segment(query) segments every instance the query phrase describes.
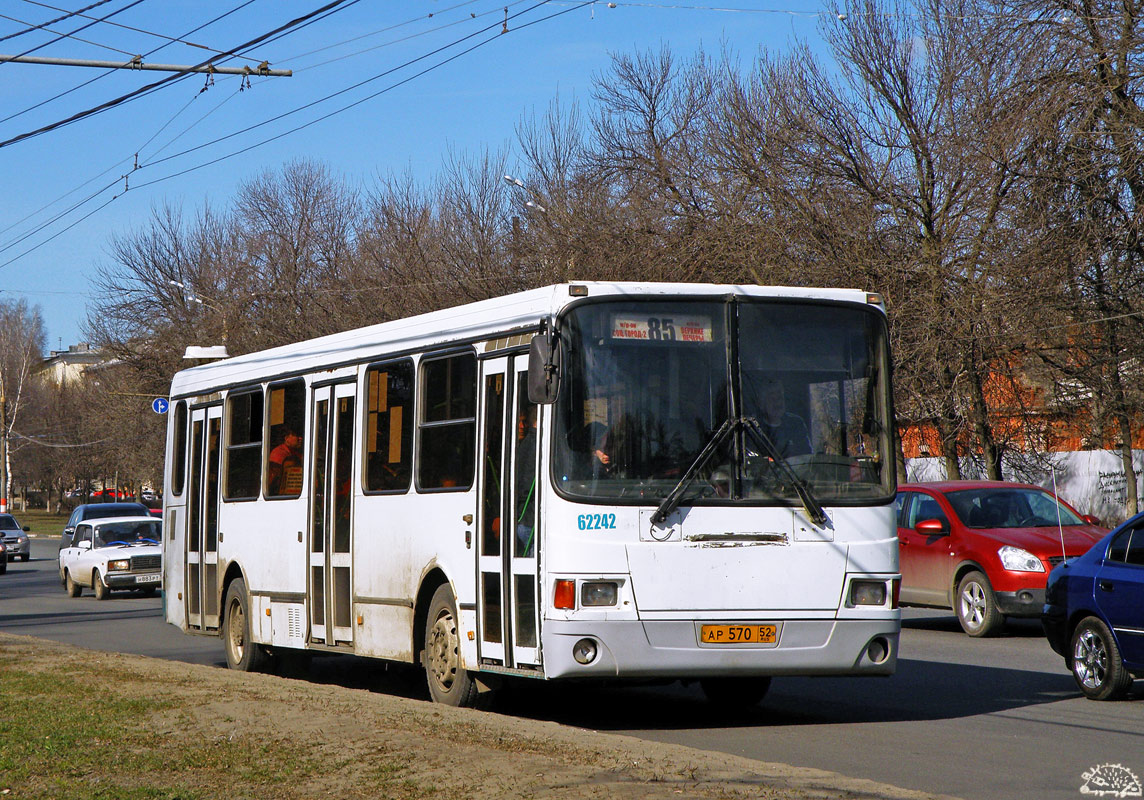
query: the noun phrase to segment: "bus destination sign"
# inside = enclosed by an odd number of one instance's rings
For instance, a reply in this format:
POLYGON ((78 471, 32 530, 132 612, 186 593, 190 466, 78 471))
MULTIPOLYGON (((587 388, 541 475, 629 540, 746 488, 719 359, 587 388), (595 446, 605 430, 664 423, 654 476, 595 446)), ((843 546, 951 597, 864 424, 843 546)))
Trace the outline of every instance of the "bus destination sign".
POLYGON ((663 341, 690 343, 708 343, 713 341, 713 333, 711 317, 695 316, 683 318, 625 314, 612 316, 611 335, 612 340, 655 341, 663 341))

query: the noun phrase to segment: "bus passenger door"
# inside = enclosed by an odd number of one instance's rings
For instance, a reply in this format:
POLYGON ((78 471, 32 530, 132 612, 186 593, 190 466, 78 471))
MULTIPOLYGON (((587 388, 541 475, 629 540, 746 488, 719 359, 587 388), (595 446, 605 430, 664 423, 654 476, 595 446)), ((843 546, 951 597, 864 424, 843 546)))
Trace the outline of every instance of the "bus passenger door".
POLYGON ((538 528, 537 473, 538 448, 537 407, 527 401, 527 357, 507 357, 482 361, 481 400, 481 468, 478 568, 478 625, 481 661, 525 669, 540 666, 538 615, 538 528))
POLYGON ((313 398, 311 464, 312 492, 309 531, 309 568, 308 591, 311 641, 331 646, 353 644, 351 575, 353 470, 356 386, 350 383, 315 388, 313 398))
POLYGON ((221 404, 193 410, 189 429, 191 458, 189 482, 184 591, 188 628, 201 631, 219 628, 218 523, 219 495, 221 404))

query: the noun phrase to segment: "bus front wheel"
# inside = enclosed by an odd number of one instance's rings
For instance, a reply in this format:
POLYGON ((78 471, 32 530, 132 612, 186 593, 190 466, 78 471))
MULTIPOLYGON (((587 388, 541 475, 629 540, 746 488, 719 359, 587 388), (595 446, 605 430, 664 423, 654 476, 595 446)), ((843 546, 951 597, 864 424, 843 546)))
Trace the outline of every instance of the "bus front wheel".
POLYGON ((249 672, 261 671, 266 667, 268 660, 265 648, 254 642, 251 633, 252 616, 250 612, 248 596, 243 578, 236 578, 227 589, 224 605, 224 614, 222 635, 228 667, 235 670, 249 672))
POLYGON ((477 707, 481 696, 471 674, 462 667, 460 650, 461 642, 456 605, 453 595, 447 584, 442 584, 433 594, 426 623, 422 655, 422 661, 431 698, 435 702, 457 707, 477 707))

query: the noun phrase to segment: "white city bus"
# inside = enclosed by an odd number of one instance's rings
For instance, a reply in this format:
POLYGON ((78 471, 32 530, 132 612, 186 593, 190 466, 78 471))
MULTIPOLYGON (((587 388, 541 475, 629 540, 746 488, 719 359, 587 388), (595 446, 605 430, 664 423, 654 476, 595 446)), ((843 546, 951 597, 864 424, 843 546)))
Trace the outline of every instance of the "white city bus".
POLYGON ((895 670, 900 625, 890 373, 886 318, 878 295, 854 290, 675 284, 584 283, 550 286, 193 367, 176 374, 171 389, 165 486, 164 577, 166 620, 189 633, 221 636, 229 666, 250 671, 294 650, 352 654, 423 666, 433 700, 472 706, 507 678, 697 680, 710 698, 758 701, 775 675, 889 675, 895 670))

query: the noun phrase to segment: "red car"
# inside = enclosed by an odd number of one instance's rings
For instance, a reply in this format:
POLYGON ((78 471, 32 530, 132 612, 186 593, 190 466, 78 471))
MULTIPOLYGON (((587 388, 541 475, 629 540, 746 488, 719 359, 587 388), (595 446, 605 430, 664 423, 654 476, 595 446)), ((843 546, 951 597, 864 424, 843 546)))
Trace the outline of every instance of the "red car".
POLYGON ((1066 558, 1082 555, 1107 532, 1095 517, 1083 516, 1049 492, 1034 485, 988 481, 951 481, 900 485, 897 497, 900 564, 902 576, 900 604, 954 609, 964 631, 975 638, 997 634, 1007 616, 1037 618, 1042 612, 1048 571, 1066 558))

